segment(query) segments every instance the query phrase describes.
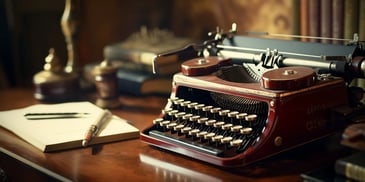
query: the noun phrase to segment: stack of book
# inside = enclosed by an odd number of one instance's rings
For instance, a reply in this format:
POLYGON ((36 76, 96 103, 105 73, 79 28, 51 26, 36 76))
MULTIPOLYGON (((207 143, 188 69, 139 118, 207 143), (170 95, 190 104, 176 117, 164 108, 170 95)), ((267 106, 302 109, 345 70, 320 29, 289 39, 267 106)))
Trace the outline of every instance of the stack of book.
POLYGON ((301 175, 305 181, 317 181, 315 182, 324 181, 322 182, 329 181, 365 181, 365 123, 355 123, 350 125, 344 130, 341 141, 341 145, 347 147, 344 149, 348 149, 347 155, 341 157, 335 160, 334 164, 327 166, 305 173, 301 175))
MULTIPOLYGON (((299 2, 295 3, 299 8, 298 16, 299 20, 296 24, 301 28, 297 28, 297 29, 301 35, 308 35, 308 36, 345 39, 353 39, 354 33, 358 33, 360 40, 365 40, 365 18, 364 20, 365 12, 365 1, 357 0, 299 0, 299 2)), ((342 41, 325 39, 320 40, 310 39, 310 40, 303 38, 304 41, 320 41, 324 43, 347 43, 342 41)))
MULTIPOLYGON (((143 26, 139 32, 134 33, 125 40, 108 45, 105 46, 103 52, 104 58, 110 61, 119 68, 117 73, 119 90, 121 94, 144 95, 157 94, 162 95, 166 95, 171 93, 173 73, 174 74, 181 71, 181 64, 176 60, 168 60, 158 65, 159 71, 158 73, 153 73, 153 61, 154 57, 161 53, 167 52, 182 48, 191 43, 192 41, 187 38, 177 37, 171 32, 167 30, 156 29, 148 30, 143 26)), ((92 81, 91 71, 96 65, 96 63, 92 63, 84 67, 87 80, 92 81)))

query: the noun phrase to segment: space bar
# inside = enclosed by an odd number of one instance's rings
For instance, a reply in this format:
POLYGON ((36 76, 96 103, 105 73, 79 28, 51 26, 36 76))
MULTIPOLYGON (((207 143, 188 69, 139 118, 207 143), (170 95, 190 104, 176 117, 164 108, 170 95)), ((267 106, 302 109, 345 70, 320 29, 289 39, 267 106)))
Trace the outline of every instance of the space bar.
POLYGON ((212 147, 206 146, 196 142, 191 141, 171 135, 156 130, 152 130, 148 132, 150 136, 155 138, 158 139, 168 142, 180 145, 197 151, 212 155, 217 156, 221 156, 223 155, 223 151, 212 147))

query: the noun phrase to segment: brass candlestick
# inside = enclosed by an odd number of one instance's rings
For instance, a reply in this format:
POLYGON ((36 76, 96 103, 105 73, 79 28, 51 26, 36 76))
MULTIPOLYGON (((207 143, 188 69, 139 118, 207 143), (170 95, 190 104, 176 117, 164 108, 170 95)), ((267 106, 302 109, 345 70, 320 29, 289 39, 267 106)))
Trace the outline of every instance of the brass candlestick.
POLYGON ((76 99, 79 95, 79 81, 76 74, 64 72, 63 67, 55 53, 55 51, 52 47, 49 51, 49 55, 45 59, 44 70, 34 75, 33 80, 34 85, 35 89, 35 93, 34 95, 36 99, 44 101, 59 102, 67 101, 76 99))
POLYGON ((65 72, 69 73, 77 71, 74 67, 77 67, 78 55, 76 49, 77 42, 78 38, 79 27, 78 16, 79 4, 78 0, 66 0, 65 3, 65 7, 62 18, 61 19, 61 26, 65 39, 67 46, 68 59, 65 68, 65 72))
POLYGON ((96 101, 96 105, 103 108, 115 108, 120 106, 120 101, 119 103, 118 96, 119 96, 118 92, 117 67, 112 65, 113 64, 109 61, 107 60, 103 60, 98 66, 97 65, 93 71, 93 76, 94 74, 96 88, 98 93, 98 97, 96 101))
POLYGON ((79 24, 77 20, 78 20, 78 0, 65 0, 65 7, 61 21, 61 26, 65 39, 67 46, 68 59, 65 67, 63 68, 60 62, 56 56, 54 49, 50 49, 49 55, 46 58, 46 62, 44 66, 44 70, 36 74, 33 79, 34 84, 35 88, 35 98, 40 100, 49 101, 55 101, 60 102, 72 100, 76 99, 79 95, 80 90, 80 82, 79 77, 78 70, 75 69, 77 65, 77 58, 76 43, 79 24))

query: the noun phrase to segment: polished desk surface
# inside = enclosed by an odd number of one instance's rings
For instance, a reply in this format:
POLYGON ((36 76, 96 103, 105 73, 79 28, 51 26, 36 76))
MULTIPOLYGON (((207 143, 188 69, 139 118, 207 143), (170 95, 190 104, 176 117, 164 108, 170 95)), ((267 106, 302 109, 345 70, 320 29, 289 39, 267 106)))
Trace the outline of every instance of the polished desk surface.
MULTIPOLYGON (((101 146, 82 148, 51 153, 44 153, 0 127, 0 148, 11 154, 27 160, 32 163, 73 181, 110 181, 114 180, 119 181, 251 181, 303 181, 299 174, 317 168, 325 164, 331 164, 335 159, 341 155, 342 149, 337 148, 327 149, 328 141, 323 141, 304 146, 297 149, 286 152, 245 167, 233 168, 227 169, 215 166, 180 155, 153 147, 137 139, 105 144, 101 146)), ((113 113, 130 121, 141 130, 151 125, 153 119, 158 117, 160 110, 166 104, 167 98, 151 96, 141 98, 121 95, 120 98, 122 105, 120 108, 111 110, 113 113)), ((0 90, 0 111, 22 107, 38 103, 33 97, 33 89, 16 89, 0 90)), ((29 176, 22 176, 20 170, 15 172, 26 179, 29 176)), ((8 168, 1 165, 1 158, 0 161, 0 168, 8 168)), ((5 173, 10 172, 5 169, 5 173)))

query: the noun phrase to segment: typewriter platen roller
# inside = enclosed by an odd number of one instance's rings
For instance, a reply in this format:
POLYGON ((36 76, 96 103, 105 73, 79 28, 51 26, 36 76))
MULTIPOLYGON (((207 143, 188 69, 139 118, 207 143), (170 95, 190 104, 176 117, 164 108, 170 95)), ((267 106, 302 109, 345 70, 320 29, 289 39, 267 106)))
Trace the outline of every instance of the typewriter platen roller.
POLYGON ((181 63, 181 72, 174 75, 171 95, 159 118, 152 121, 151 126, 142 131, 140 136, 141 140, 155 146, 213 164, 226 167, 243 166, 343 130, 349 123, 356 122, 356 118, 365 110, 360 100, 363 93, 362 89, 349 87, 349 82, 356 77, 364 77, 363 51, 359 44, 344 46, 302 42, 243 37, 234 35, 235 30, 224 33, 217 32, 214 39, 205 42, 201 45, 194 45, 194 49, 183 49, 175 53, 182 55, 182 51, 196 51, 196 57, 190 57, 181 63), (204 56, 205 52, 210 53, 204 56))

